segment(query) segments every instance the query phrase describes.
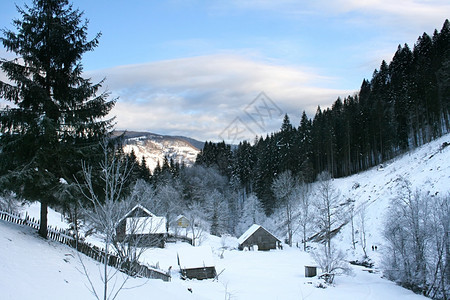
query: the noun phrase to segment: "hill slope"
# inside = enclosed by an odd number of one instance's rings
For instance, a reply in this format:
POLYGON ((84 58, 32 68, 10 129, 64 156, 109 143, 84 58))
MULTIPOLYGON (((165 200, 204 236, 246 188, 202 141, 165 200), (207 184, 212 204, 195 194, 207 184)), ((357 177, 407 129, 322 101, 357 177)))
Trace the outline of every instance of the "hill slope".
MULTIPOLYGON (((367 171, 344 178, 334 179, 333 184, 340 192, 343 199, 354 199, 356 208, 365 202, 367 206, 366 211, 367 215, 366 222, 368 237, 367 243, 369 248, 373 245, 378 245, 382 250, 383 241, 382 232, 387 212, 389 208, 391 199, 397 195, 401 183, 399 179, 403 178, 411 182, 411 187, 413 191, 419 190, 430 195, 441 196, 450 195, 450 146, 446 146, 450 143, 450 133, 432 142, 367 171)), ((338 236, 342 248, 350 249, 351 243, 351 227, 348 223, 338 236)))
MULTIPOLYGON (((188 165, 192 165, 195 161, 197 155, 203 147, 204 143, 190 138, 179 136, 170 136, 162 135, 146 132, 125 132, 125 141, 124 152, 129 153, 134 152, 139 162, 144 156, 148 168, 153 171, 159 161, 161 166, 165 158, 173 159, 173 162, 188 165)), ((118 135, 123 132, 117 132, 118 135)))

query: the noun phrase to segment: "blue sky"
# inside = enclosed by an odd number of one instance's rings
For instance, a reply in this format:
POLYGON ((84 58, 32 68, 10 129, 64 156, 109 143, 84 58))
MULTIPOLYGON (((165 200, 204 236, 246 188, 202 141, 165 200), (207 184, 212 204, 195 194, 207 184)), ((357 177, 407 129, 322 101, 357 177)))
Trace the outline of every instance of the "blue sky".
MULTIPOLYGON (((252 0, 206 1, 188 0, 150 1, 79 0, 73 2, 74 6, 85 12, 85 17, 90 20, 88 32, 92 36, 101 31, 100 45, 92 52, 84 54, 83 61, 85 76, 98 80, 106 76, 105 89, 119 99, 111 114, 117 117, 116 129, 143 130, 163 134, 184 135, 203 140, 225 140, 235 143, 237 138, 253 139, 254 135, 262 135, 280 128, 283 113, 288 113, 293 124, 297 126, 303 109, 312 118, 318 105, 325 108, 338 98, 357 92, 364 77, 371 79, 373 70, 379 67, 382 59, 389 61, 399 44, 408 43, 412 48, 419 35, 441 29, 444 20, 450 16, 450 2, 446 0, 342 0, 328 1, 252 0), (264 119, 263 125, 255 123, 255 118, 264 119)), ((0 27, 12 29, 11 20, 18 17, 14 3, 0 3, 0 27)), ((1 47, 0 57, 11 57, 1 47)), ((16 4, 22 7, 27 1, 16 0, 16 4)))

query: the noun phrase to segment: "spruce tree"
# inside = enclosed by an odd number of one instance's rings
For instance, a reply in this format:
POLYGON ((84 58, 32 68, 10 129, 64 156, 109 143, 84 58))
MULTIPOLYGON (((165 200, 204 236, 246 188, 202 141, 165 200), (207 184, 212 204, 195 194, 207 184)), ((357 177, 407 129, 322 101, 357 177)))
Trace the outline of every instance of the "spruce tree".
POLYGON ((3 30, 3 35, 0 39, 6 49, 17 57, 11 60, 1 59, 0 64, 1 68, 8 78, 8 82, 0 82, 0 96, 11 103, 11 107, 2 110, 0 116, 1 145, 0 160, 1 183, 4 188, 12 190, 26 199, 41 202, 41 220, 39 234, 45 238, 47 234, 47 206, 58 201, 58 191, 64 185, 73 183, 75 175, 80 173, 80 161, 92 157, 92 149, 107 132, 112 129, 112 119, 104 119, 115 103, 115 100, 108 101, 108 93, 97 94, 103 82, 95 84, 81 76, 83 68, 80 62, 83 54, 94 49, 98 45, 99 33, 91 40, 87 39, 87 20, 82 19, 82 12, 73 9, 67 0, 33 0, 31 7, 18 8, 21 18, 13 22, 16 31, 3 30))

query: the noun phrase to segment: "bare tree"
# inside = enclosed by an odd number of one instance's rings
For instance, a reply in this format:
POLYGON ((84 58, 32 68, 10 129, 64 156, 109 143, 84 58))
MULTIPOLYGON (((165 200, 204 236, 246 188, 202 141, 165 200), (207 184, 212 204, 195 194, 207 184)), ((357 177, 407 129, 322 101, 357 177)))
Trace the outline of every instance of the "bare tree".
POLYGON ((298 217, 299 222, 302 233, 302 238, 303 248, 305 252, 307 249, 307 239, 308 235, 311 231, 314 218, 312 213, 311 202, 311 190, 310 185, 302 181, 297 188, 297 192, 299 204, 299 208, 298 217))
POLYGON ((337 226, 342 225, 338 222, 342 222, 344 215, 342 206, 340 202, 340 195, 333 185, 332 182, 330 173, 326 172, 323 172, 318 175, 316 189, 316 195, 314 204, 316 209, 316 216, 315 220, 318 228, 324 237, 324 242, 329 250, 331 251, 331 246, 332 232, 337 226))
POLYGON ((266 217, 262 204, 255 194, 250 194, 245 200, 238 225, 236 230, 238 234, 243 234, 251 225, 256 224, 261 224, 265 221, 266 217))
POLYGON ((321 250, 313 253, 315 259, 325 273, 329 274, 327 281, 331 284, 335 275, 340 273, 338 272, 347 270, 344 259, 344 253, 334 248, 331 241, 333 236, 332 233, 334 229, 342 224, 345 214, 343 205, 340 201, 340 195, 334 187, 332 183, 331 176, 328 172, 323 172, 318 175, 316 189, 316 198, 314 203, 316 208, 316 223, 320 232, 323 236, 323 244, 321 250))
POLYGON ((185 215, 189 222, 189 226, 192 236, 192 246, 196 246, 200 245, 205 232, 208 232, 210 224, 207 221, 207 215, 205 211, 204 207, 201 203, 197 202, 193 202, 188 208, 188 210, 185 215))
POLYGON ((327 244, 322 244, 319 249, 311 252, 312 256, 322 270, 324 279, 327 283, 332 284, 334 280, 334 275, 346 274, 350 272, 350 269, 345 261, 345 256, 344 252, 338 249, 331 242, 329 247, 327 244))
POLYGON ((432 237, 430 241, 432 250, 432 254, 428 256, 429 260, 431 278, 430 291, 429 295, 433 298, 437 298, 448 299, 450 295, 450 242, 449 238, 450 226, 450 206, 449 202, 450 198, 450 194, 444 196, 435 198, 432 205, 431 224, 430 230, 432 237))
MULTIPOLYGON (((131 168, 126 160, 119 157, 114 153, 114 149, 108 148, 108 141, 104 140, 101 145, 103 150, 103 159, 100 163, 100 179, 102 187, 102 192, 98 191, 95 186, 92 167, 82 163, 84 182, 79 184, 80 191, 88 201, 88 206, 82 205, 87 223, 95 230, 103 234, 104 250, 103 269, 101 273, 101 279, 103 283, 102 289, 95 287, 86 268, 84 268, 85 274, 90 284, 90 290, 97 299, 115 299, 126 283, 128 276, 124 276, 123 282, 116 286, 116 280, 114 280, 119 273, 119 270, 108 267, 110 252, 114 246, 116 239, 116 229, 124 216, 131 208, 133 204, 130 197, 125 202, 124 189, 131 172, 131 168), (109 283, 112 282, 114 283, 110 289, 109 283)), ((83 261, 80 260, 84 267, 83 261)))
POLYGON ((182 200, 181 202, 182 196, 180 191, 181 187, 177 186, 173 186, 177 183, 174 182, 168 183, 160 184, 156 189, 155 199, 151 205, 150 208, 152 211, 160 215, 165 215, 167 221, 166 224, 166 231, 169 231, 170 224, 172 224, 177 215, 179 215, 183 211, 182 200))
POLYGON ((287 243, 292 247, 292 239, 295 232, 298 228, 298 222, 296 214, 296 209, 298 198, 298 181, 292 174, 289 170, 278 175, 274 180, 272 184, 272 190, 274 194, 278 201, 277 212, 274 213, 281 215, 282 227, 285 228, 287 235, 287 243))
POLYGON ((398 196, 392 198, 384 229, 384 235, 387 241, 388 250, 385 256, 385 272, 387 277, 406 287, 430 297, 440 299, 448 299, 448 283, 450 275, 449 268, 449 247, 448 243, 449 221, 449 213, 448 196, 442 197, 431 196, 417 191, 413 192, 412 184, 406 179, 401 177, 396 180, 399 184, 398 196))
POLYGON ((358 213, 359 229, 360 244, 364 253, 364 257, 366 260, 367 256, 368 258, 366 250, 367 246, 366 233, 366 224, 367 218, 366 207, 366 203, 362 203, 359 209, 358 213))
POLYGON ((221 236, 222 234, 227 233, 227 228, 229 215, 228 204, 225 200, 224 195, 217 190, 214 190, 206 195, 205 200, 206 210, 209 222, 211 223, 210 229, 210 233, 217 236, 221 236))

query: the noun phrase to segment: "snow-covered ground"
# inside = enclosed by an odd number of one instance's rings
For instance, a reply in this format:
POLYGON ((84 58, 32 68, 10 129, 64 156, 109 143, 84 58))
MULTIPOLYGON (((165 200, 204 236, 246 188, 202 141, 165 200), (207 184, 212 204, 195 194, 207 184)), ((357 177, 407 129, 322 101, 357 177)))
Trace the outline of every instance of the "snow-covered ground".
MULTIPOLYGON (((208 235, 202 245, 211 248, 217 271, 220 275, 218 280, 181 280, 178 273, 177 253, 193 247, 185 243, 170 243, 163 249, 150 249, 144 254, 143 261, 166 270, 171 266, 173 279, 170 283, 159 280, 133 279, 128 281, 127 286, 136 288, 123 290, 117 299, 295 299, 427 299, 400 287, 382 277, 382 272, 378 268, 383 250, 383 239, 381 233, 384 215, 389 205, 389 201, 396 193, 398 175, 410 180, 414 189, 418 188, 431 194, 444 195, 450 191, 450 147, 440 149, 443 142, 450 142, 450 135, 440 139, 392 161, 363 173, 333 181, 334 186, 339 189, 344 199, 352 198, 357 206, 364 202, 368 204, 367 211, 368 254, 375 263, 375 272, 371 273, 364 267, 351 266, 353 274, 338 276, 335 280, 335 285, 323 289, 317 287, 319 279, 304 278, 304 266, 314 264, 310 255, 294 247, 266 252, 244 251, 236 251, 237 239, 232 237, 224 239, 208 235), (378 245, 378 251, 371 251, 371 245, 378 245)), ((88 283, 86 278, 83 274, 79 256, 70 248, 51 241, 40 239, 32 229, 0 221, 0 299, 88 299, 93 298, 87 287, 88 283)), ((347 251, 348 259, 357 259, 361 254, 361 249, 352 250, 350 225, 347 225, 334 240, 338 247, 347 251)), ((99 263, 83 257, 86 266, 94 281, 94 285, 101 286, 99 274, 99 263)), ((49 210, 49 224, 64 227, 64 221, 58 213, 49 210)), ((39 213, 37 204, 26 208, 29 215, 38 217, 39 213)))
MULTIPOLYGON (((180 279, 175 267, 172 272, 173 278, 172 282, 164 282, 160 280, 132 279, 128 281, 126 287, 134 287, 120 292, 118 299, 281 299, 426 299, 381 278, 381 274, 371 274, 360 267, 353 267, 354 275, 337 277, 335 286, 324 289, 315 287, 317 279, 304 278, 304 266, 311 263, 310 256, 296 248, 264 252, 225 250, 222 259, 217 255, 223 253, 219 250, 220 242, 217 238, 212 237, 204 243, 213 246, 217 272, 221 272, 218 281, 208 280, 199 281, 195 280, 184 281, 180 279)), ((87 287, 88 283, 77 253, 72 249, 57 243, 39 238, 35 232, 29 228, 0 221, 0 291, 1 299, 93 299, 87 287)), ((146 253, 147 260, 154 260, 160 263, 161 268, 171 265, 176 266, 176 253, 192 246, 184 243, 168 244, 167 249, 154 249, 146 253)), ((95 285, 101 289, 100 270, 101 266, 96 262, 86 257, 81 257, 95 285)))
MULTIPOLYGON (((450 143, 450 133, 441 138, 385 163, 381 166, 375 167, 367 171, 351 176, 334 180, 333 184, 340 192, 343 199, 354 199, 356 210, 362 203, 366 203, 366 220, 367 242, 371 258, 375 260, 375 263, 379 263, 380 254, 374 255, 371 249, 371 245, 377 245, 378 251, 383 252, 383 243, 382 231, 391 199, 397 196, 401 182, 399 178, 401 177, 411 182, 411 186, 413 193, 417 190, 430 195, 439 196, 449 196, 450 190, 450 146, 443 147, 443 143, 450 143)), ((351 249, 351 227, 348 223, 336 238, 340 248, 347 250, 349 257, 358 258, 362 253, 361 247, 357 247, 355 253, 351 249)))

